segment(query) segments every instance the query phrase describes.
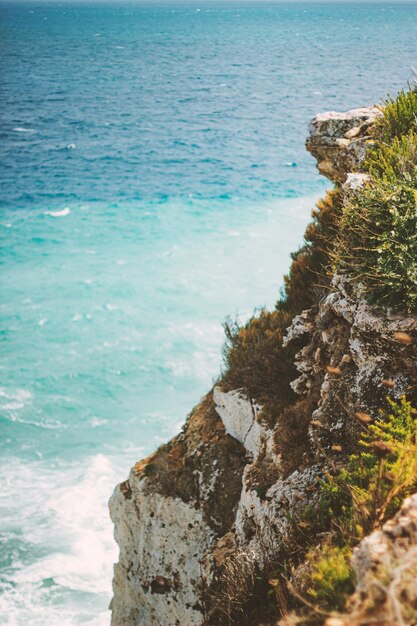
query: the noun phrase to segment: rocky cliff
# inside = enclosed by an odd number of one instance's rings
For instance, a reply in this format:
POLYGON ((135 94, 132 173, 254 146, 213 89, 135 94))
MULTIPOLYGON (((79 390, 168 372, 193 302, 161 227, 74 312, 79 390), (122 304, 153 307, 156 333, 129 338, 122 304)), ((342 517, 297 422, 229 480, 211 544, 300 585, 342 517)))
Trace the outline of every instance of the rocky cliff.
POLYGON ((317 159, 319 170, 335 182, 337 187, 314 211, 315 222, 305 234, 310 246, 298 252, 287 280, 287 299, 273 313, 264 313, 243 329, 229 333, 238 366, 229 361, 229 370, 189 416, 180 435, 134 466, 125 482, 117 486, 109 504, 120 556, 113 575, 112 626, 178 626, 243 624, 309 623, 368 623, 363 616, 377 615, 380 624, 417 624, 416 594, 408 580, 417 572, 416 496, 407 501, 395 520, 375 531, 355 549, 354 566, 358 570, 357 589, 349 604, 350 617, 331 617, 311 606, 311 594, 303 597, 303 585, 296 584, 323 529, 316 522, 320 514, 321 485, 329 470, 345 465, 356 450, 365 424, 376 417, 388 394, 394 403, 417 385, 417 317, 370 306, 364 296, 363 286, 343 272, 328 271, 332 233, 336 223, 334 215, 361 190, 369 175, 359 172, 368 145, 373 142, 370 130, 381 112, 373 107, 342 113, 325 113, 312 120, 307 147, 317 159))

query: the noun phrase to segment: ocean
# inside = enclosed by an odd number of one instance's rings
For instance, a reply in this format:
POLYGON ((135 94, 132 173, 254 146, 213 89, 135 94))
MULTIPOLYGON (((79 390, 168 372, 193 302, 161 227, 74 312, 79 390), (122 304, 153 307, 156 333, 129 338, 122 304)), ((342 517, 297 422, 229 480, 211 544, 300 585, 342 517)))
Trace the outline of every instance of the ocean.
POLYGON ((227 316, 246 320, 257 307, 275 305, 292 252, 299 247, 315 201, 331 185, 317 174, 314 161, 303 148, 309 119, 318 112, 378 103, 387 92, 394 94, 411 78, 411 66, 417 63, 417 5, 401 3, 288 3, 199 0, 184 2, 157 3, 11 2, 1 3, 1 185, 0 546, 0 623, 10 626, 103 626, 109 624, 112 565, 118 558, 106 505, 116 483, 126 478, 131 465, 178 431, 188 413, 210 387, 221 369, 222 323, 227 316))

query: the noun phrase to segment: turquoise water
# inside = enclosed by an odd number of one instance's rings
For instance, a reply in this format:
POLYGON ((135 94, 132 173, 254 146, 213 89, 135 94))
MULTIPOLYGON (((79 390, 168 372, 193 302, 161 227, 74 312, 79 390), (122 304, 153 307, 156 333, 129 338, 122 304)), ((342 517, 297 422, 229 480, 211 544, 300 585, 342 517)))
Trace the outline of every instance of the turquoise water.
POLYGON ((222 3, 201 1, 194 4, 61 4, 9 3, 1 5, 1 240, 1 332, 0 437, 2 489, 0 495, 0 622, 11 626, 108 625, 112 562, 118 557, 105 504, 116 482, 125 478, 131 465, 177 431, 183 419, 218 375, 221 364, 222 322, 227 314, 245 319, 257 305, 274 305, 291 252, 299 245, 315 199, 327 187, 303 147, 308 120, 319 110, 347 108, 375 102, 389 90, 393 93, 405 83, 416 60, 417 4, 322 4, 222 3))

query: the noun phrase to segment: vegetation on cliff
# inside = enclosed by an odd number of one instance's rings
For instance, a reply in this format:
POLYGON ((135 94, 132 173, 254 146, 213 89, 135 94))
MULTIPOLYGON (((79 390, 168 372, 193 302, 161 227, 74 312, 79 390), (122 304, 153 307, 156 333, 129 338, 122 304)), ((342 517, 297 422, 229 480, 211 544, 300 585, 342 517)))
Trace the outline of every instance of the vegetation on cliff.
POLYGON ((383 116, 377 120, 373 132, 374 142, 364 163, 364 170, 370 174, 369 180, 344 208, 341 218, 334 258, 335 269, 345 271, 364 286, 370 302, 398 310, 417 311, 417 90, 411 89, 401 92, 395 100, 389 99, 385 104, 383 116))
POLYGON ((359 444, 358 453, 350 456, 348 463, 340 468, 330 467, 322 483, 322 491, 317 508, 308 512, 319 515, 319 527, 329 529, 324 535, 320 546, 315 545, 307 554, 307 565, 297 578, 298 596, 313 610, 309 617, 310 621, 317 621, 317 617, 336 610, 343 610, 346 601, 354 589, 354 573, 351 565, 352 549, 359 541, 394 515, 399 509, 404 499, 417 489, 417 413, 403 396, 399 402, 387 399, 390 409, 386 414, 382 410, 379 417, 372 423, 370 416, 359 414, 365 429, 359 444))
MULTIPOLYGON (((317 309, 319 301, 332 290, 331 279, 336 274, 345 275, 350 282, 376 309, 391 310, 404 315, 417 312, 417 90, 411 87, 383 104, 383 115, 375 122, 362 170, 368 177, 361 189, 347 193, 339 183, 318 204, 306 232, 304 245, 294 256, 281 298, 273 312, 262 311, 244 326, 226 323, 225 372, 223 383, 227 388, 240 388, 264 405, 264 418, 280 426, 280 443, 293 454, 294 438, 304 442, 296 454, 298 465, 308 454, 308 426, 316 397, 310 392, 310 402, 297 399, 289 385, 294 378, 294 354, 303 347, 303 340, 283 347, 282 340, 290 321, 305 308, 317 309)), ((365 536, 397 512, 405 496, 417 489, 417 414, 411 403, 417 400, 417 379, 413 374, 414 384, 408 387, 402 398, 394 390, 395 401, 388 396, 377 417, 357 412, 358 434, 355 453, 345 457, 323 452, 323 476, 318 500, 304 512, 304 516, 293 520, 294 532, 287 545, 277 546, 277 556, 259 576, 270 581, 271 592, 258 602, 273 604, 278 598, 279 612, 295 611, 294 623, 322 624, 329 613, 343 610, 347 599, 354 589, 354 575, 351 563, 352 550, 365 536)), ((403 334, 398 343, 414 343, 414 337, 403 334)), ((384 382, 387 393, 391 393, 396 384, 389 380, 384 382)), ((340 376, 340 369, 332 367, 333 373, 340 376)), ((332 446, 338 454, 340 446, 332 446)))

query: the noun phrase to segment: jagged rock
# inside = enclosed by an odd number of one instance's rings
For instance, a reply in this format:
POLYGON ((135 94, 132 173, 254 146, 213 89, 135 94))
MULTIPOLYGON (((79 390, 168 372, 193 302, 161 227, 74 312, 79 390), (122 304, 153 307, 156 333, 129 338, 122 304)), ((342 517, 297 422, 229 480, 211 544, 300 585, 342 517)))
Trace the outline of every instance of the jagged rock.
POLYGON ((369 130, 381 112, 377 107, 365 107, 351 110, 347 112, 328 112, 317 115, 310 123, 309 128, 310 135, 306 141, 307 150, 317 159, 319 172, 334 181, 345 182, 348 173, 357 171, 364 157, 366 148, 370 141, 369 130))
POLYGON ((343 190, 348 196, 350 192, 356 192, 363 188, 366 182, 370 181, 370 176, 366 174, 360 173, 348 173, 345 181, 343 185, 343 190))
MULTIPOLYGON (((401 345, 396 338, 397 332, 417 333, 417 318, 377 312, 367 304, 359 286, 354 286, 344 277, 336 275, 332 282, 332 291, 321 303, 313 320, 304 330, 309 333, 309 342, 296 356, 296 366, 301 376, 290 384, 299 395, 309 396, 312 389, 319 387, 321 396, 312 415, 312 424, 309 430, 312 441, 312 451, 331 453, 332 446, 339 445, 344 454, 351 452, 351 446, 357 439, 360 427, 354 414, 359 411, 375 414, 384 402, 387 390, 381 383, 387 378, 393 381, 391 396, 398 399, 404 393, 415 378, 416 347, 412 345, 401 345), (316 423, 322 425, 318 429, 316 423)), ((291 325, 284 341, 291 340, 294 333, 291 325)), ((292 323, 299 328, 299 316, 292 323)))

